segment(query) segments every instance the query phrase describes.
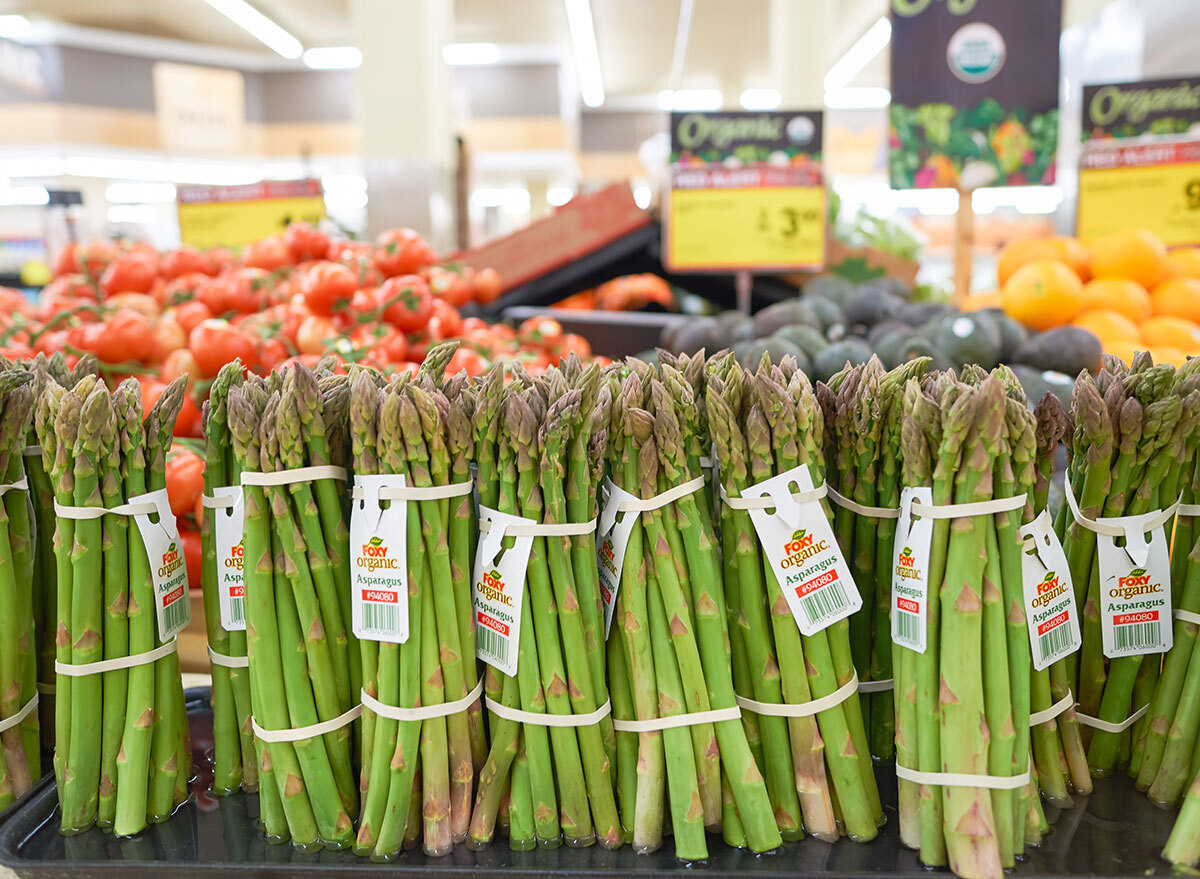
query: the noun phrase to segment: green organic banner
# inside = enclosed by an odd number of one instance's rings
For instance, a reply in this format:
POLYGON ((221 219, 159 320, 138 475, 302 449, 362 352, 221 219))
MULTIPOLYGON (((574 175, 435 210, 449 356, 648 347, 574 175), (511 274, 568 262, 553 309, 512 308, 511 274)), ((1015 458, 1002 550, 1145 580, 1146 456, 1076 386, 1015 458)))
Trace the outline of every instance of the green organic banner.
POLYGON ((1182 134, 1200 124, 1200 79, 1166 79, 1084 86, 1082 140, 1132 137, 1144 134, 1168 135, 1182 134))

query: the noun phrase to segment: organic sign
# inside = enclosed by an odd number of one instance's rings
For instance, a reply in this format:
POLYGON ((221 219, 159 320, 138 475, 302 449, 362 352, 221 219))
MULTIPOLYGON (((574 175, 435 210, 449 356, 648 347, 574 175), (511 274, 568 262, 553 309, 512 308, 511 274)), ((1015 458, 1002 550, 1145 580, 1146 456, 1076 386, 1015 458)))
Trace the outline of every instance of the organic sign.
POLYGON ((892 0, 891 88, 889 172, 893 188, 966 187, 1054 183, 1057 142, 1061 0, 892 0))
POLYGON ((282 233, 292 221, 303 221, 314 225, 325 216, 323 193, 320 181, 315 179, 287 181, 271 181, 241 186, 208 186, 180 187, 177 196, 181 242, 203 248, 215 246, 239 247, 257 239, 282 233))
POLYGON ((1083 92, 1083 113, 1082 136, 1084 140, 1133 137, 1145 134, 1160 135, 1175 135, 1187 132, 1200 123, 1200 78, 1194 79, 1170 79, 1085 86, 1083 92))
POLYGON ((671 185, 664 221, 664 261, 673 271, 781 270, 821 267, 825 253, 826 196, 821 163, 822 113, 766 112, 674 113, 671 118, 671 185))

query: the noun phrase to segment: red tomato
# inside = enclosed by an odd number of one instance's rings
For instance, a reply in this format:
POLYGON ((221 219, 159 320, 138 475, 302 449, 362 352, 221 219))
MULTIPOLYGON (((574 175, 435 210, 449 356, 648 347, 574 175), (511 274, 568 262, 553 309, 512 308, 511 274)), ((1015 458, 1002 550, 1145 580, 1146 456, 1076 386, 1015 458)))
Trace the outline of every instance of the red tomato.
POLYGON ((159 273, 164 279, 171 280, 192 274, 210 275, 215 273, 215 268, 212 262, 206 254, 187 244, 177 249, 166 252, 161 257, 159 263, 159 273))
POLYGON ((433 312, 433 298, 425 281, 416 275, 404 275, 390 278, 379 287, 378 294, 384 320, 394 325, 403 332, 412 333, 424 328, 433 312))
POLYGON ((406 337, 394 327, 385 323, 362 324, 350 332, 350 338, 357 348, 366 348, 376 353, 383 362, 397 362, 405 359, 408 347, 406 337))
POLYGON ((528 319, 521 324, 517 331, 517 335, 523 343, 548 347, 558 344, 562 340, 564 333, 562 326, 557 320, 549 317, 534 317, 528 319))
POLYGON ((586 362, 592 355, 592 348, 589 341, 581 335, 573 333, 568 333, 563 336, 561 341, 551 349, 552 357, 557 361, 573 353, 586 362))
POLYGON ((444 301, 456 307, 461 307, 471 301, 472 295, 472 288, 462 275, 438 266, 433 266, 428 271, 428 278, 430 289, 436 298, 444 301))
POLYGON ((294 222, 289 224, 283 236, 284 241, 294 261, 299 262, 312 259, 321 259, 325 257, 330 247, 329 237, 305 222, 294 222))
POLYGON ((116 309, 128 309, 137 311, 153 321, 159 316, 161 310, 157 301, 152 295, 145 293, 124 292, 113 295, 107 298, 104 304, 107 308, 116 309))
POLYGON ((199 455, 180 445, 175 445, 168 453, 165 464, 166 485, 171 509, 176 516, 183 516, 190 512, 203 491, 203 479, 205 462, 199 455))
POLYGON ((387 277, 415 273, 422 268, 433 263, 436 259, 436 255, 432 249, 415 230, 405 228, 385 230, 377 237, 374 258, 375 266, 387 277))
POLYGON ((172 306, 197 299, 200 290, 214 282, 209 275, 201 273, 190 273, 173 278, 161 288, 161 302, 166 306, 172 306))
POLYGON ((152 347, 149 359, 153 362, 163 362, 174 352, 185 348, 187 343, 187 336, 183 328, 175 319, 164 317, 155 324, 152 335, 152 347))
POLYGON ((242 268, 235 270, 226 276, 223 306, 225 311, 233 310, 242 313, 251 313, 259 311, 266 307, 267 293, 266 288, 270 280, 270 274, 261 268, 242 268))
POLYGON ((199 438, 201 434, 201 426, 202 420, 201 411, 190 394, 185 394, 182 405, 174 426, 173 435, 177 437, 186 437, 199 438))
POLYGON ((35 355, 34 349, 23 343, 9 341, 11 342, 0 348, 0 354, 10 360, 33 359, 35 355))
POLYGON ((137 379, 139 383, 142 399, 143 414, 148 414, 153 406, 161 395, 166 386, 166 384, 152 377, 146 376, 138 376, 137 379))
POLYGON ((460 345, 450 360, 446 368, 446 374, 450 376, 455 375, 464 369, 469 376, 476 376, 487 370, 488 363, 478 352, 467 346, 460 345))
POLYGON ((202 378, 192 353, 186 348, 181 348, 172 352, 164 359, 159 373, 162 380, 169 382, 185 374, 189 376, 189 381, 195 381, 202 378))
POLYGON ((475 273, 474 280, 474 299, 481 304, 488 304, 498 299, 502 292, 502 281, 497 271, 489 266, 475 273))
POLYGON ((34 352, 43 354, 48 357, 54 353, 63 349, 69 342, 71 334, 69 329, 55 330, 45 332, 37 338, 33 344, 34 352))
POLYGON ((294 350, 283 338, 277 336, 260 339, 257 346, 254 364, 254 371, 265 376, 289 358, 294 350))
POLYGON ((354 272, 348 267, 339 263, 323 261, 316 264, 305 272, 300 281, 300 291, 308 308, 316 315, 329 316, 348 307, 359 285, 354 272))
POLYGON ((213 270, 213 274, 218 274, 232 267, 236 261, 234 253, 228 248, 224 247, 213 247, 205 251, 205 255, 209 261, 213 270))
POLYGON ((281 236, 273 236, 255 241, 245 246, 241 252, 241 262, 243 266, 260 268, 270 272, 294 262, 292 255, 281 236))
POLYGON ((301 354, 289 358, 281 363, 277 368, 283 370, 298 363, 302 364, 311 371, 321 359, 319 355, 311 354, 301 354))
POLYGON ((256 339, 265 339, 277 336, 281 336, 294 343, 301 323, 309 314, 288 306, 273 306, 254 314, 237 316, 233 320, 234 325, 256 339))
POLYGON ((138 252, 125 254, 109 263, 100 279, 100 284, 105 293, 109 295, 126 292, 146 293, 151 289, 158 274, 157 257, 138 252))
POLYGON ((478 317, 466 317, 463 321, 462 331, 464 335, 473 331, 481 329, 488 329, 490 325, 484 320, 478 317))
MULTIPOLYGON (((44 320, 52 319, 67 310, 83 304, 94 304, 97 299, 97 289, 85 279, 83 275, 70 274, 61 276, 53 280, 43 289, 39 303, 38 312, 44 320)), ((79 319, 86 321, 99 319, 94 315, 80 312, 79 319)))
POLYGON ((229 273, 225 273, 199 284, 195 289, 195 299, 206 306, 213 315, 223 314, 229 310, 229 297, 228 290, 230 282, 229 273))
POLYGON ((430 334, 424 331, 408 335, 408 350, 407 355, 410 360, 419 363, 424 361, 428 349, 431 343, 438 340, 431 339, 430 334))
POLYGON ((136 311, 126 309, 118 312, 103 323, 88 325, 87 350, 93 351, 99 360, 108 363, 117 363, 125 361, 142 361, 147 359, 153 351, 154 343, 150 321, 146 316, 136 311))
POLYGON ((70 274, 86 274, 96 281, 101 277, 106 267, 117 255, 116 249, 110 242, 94 241, 82 249, 75 243, 67 244, 60 253, 55 266, 55 276, 70 274))
POLYGON ((337 335, 337 329, 329 318, 314 315, 306 318, 301 324, 297 333, 297 347, 302 354, 321 355, 329 348, 330 343, 337 335))
POLYGON ((189 583, 196 584, 201 583, 202 567, 202 542, 200 534, 190 529, 180 529, 180 537, 183 547, 185 562, 189 583))
POLYGON ((181 304, 167 313, 173 315, 174 320, 179 324, 186 334, 190 333, 198 324, 213 317, 213 312, 201 301, 189 301, 181 304))
POLYGON ((455 337, 461 334, 463 327, 463 319, 455 307, 444 300, 434 299, 432 306, 432 314, 428 323, 429 333, 437 339, 446 339, 455 337))
POLYGON ((224 320, 208 319, 197 325, 189 334, 189 346, 200 372, 206 377, 215 376, 222 366, 237 359, 241 360, 243 366, 247 366, 252 362, 255 352, 255 345, 251 338, 224 320))

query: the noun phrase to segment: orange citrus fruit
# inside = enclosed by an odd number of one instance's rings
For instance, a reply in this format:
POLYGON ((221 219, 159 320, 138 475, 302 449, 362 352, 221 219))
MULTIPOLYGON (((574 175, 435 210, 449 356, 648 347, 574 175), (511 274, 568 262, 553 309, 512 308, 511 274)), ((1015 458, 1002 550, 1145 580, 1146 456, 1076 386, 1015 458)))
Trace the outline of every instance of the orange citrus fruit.
POLYGON ((1014 240, 1004 247, 998 256, 997 265, 997 281, 1002 288, 1018 269, 1031 262, 1041 260, 1054 260, 1061 261, 1061 252, 1046 238, 1024 238, 1014 240))
POLYGON ((1190 353, 1200 351, 1200 325, 1187 319, 1171 316, 1156 316, 1143 321, 1140 325, 1141 336, 1148 347, 1168 346, 1190 353))
POLYGON ((1140 342, 1141 334, 1136 324, 1120 312, 1107 309, 1091 309, 1078 314, 1071 323, 1090 332, 1105 345, 1111 341, 1124 340, 1140 342))
POLYGON ((1161 239, 1145 229, 1121 230, 1094 240, 1088 247, 1092 275, 1097 278, 1121 278, 1137 281, 1149 290, 1167 273, 1166 249, 1161 239))
POLYGON ((1134 281, 1118 279, 1097 279, 1084 284, 1083 291, 1086 309, 1107 309, 1119 312, 1134 322, 1139 322, 1149 317, 1153 313, 1150 296, 1142 286, 1134 281))
POLYGON ((973 312, 987 309, 1003 307, 1003 293, 998 290, 991 290, 972 294, 966 297, 959 305, 960 310, 964 312, 973 312))
POLYGON ((1161 346, 1152 346, 1148 349, 1152 357, 1155 364, 1168 363, 1176 367, 1183 366, 1187 359, 1186 352, 1175 347, 1161 346))
POLYGON ((1128 340, 1115 340, 1104 344, 1104 351, 1120 358, 1127 364, 1131 364, 1134 356, 1138 351, 1145 350, 1145 343, 1128 340))
POLYGON ((1053 236, 1045 240, 1058 255, 1058 259, 1068 265, 1083 281, 1087 281, 1091 276, 1090 265, 1090 257, 1087 250, 1077 239, 1067 236, 1053 236))
POLYGON ((1167 265, 1172 275, 1178 277, 1200 278, 1200 248, 1194 247, 1174 250, 1167 254, 1167 265))
POLYGON ((1163 281, 1154 288, 1151 294, 1153 312, 1157 315, 1167 315, 1185 318, 1189 320, 1200 322, 1200 279, 1185 277, 1177 277, 1163 281))
POLYGON ((1048 329, 1066 324, 1082 310, 1084 302, 1081 281, 1072 270, 1060 262, 1049 260, 1037 260, 1021 267, 1009 278, 1003 289, 1004 310, 1014 319, 1034 329, 1048 329))

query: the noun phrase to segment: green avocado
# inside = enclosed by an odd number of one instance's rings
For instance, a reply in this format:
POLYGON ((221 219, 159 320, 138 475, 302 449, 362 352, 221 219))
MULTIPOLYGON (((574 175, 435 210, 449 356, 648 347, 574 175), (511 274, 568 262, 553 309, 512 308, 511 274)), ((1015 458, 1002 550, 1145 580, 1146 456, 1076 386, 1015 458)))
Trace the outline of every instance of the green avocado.
POLYGON ((822 333, 812 327, 800 324, 796 324, 782 328, 772 335, 784 339, 796 345, 810 358, 814 357, 830 345, 822 333))
POLYGON ((849 362, 853 366, 870 360, 872 353, 871 347, 861 338, 849 337, 826 348, 813 359, 813 372, 811 377, 817 380, 826 382, 849 362))
POLYGON ((1074 380, 1071 376, 1061 372, 1049 370, 1044 371, 1022 364, 1014 364, 1011 368, 1025 391, 1030 408, 1036 406, 1047 392, 1054 394, 1065 406, 1069 407, 1074 386, 1074 380))
POLYGON ((994 368, 1000 361, 1002 342, 1000 332, 990 317, 977 313, 967 314, 947 315, 939 320, 931 340, 935 349, 945 356, 951 365, 956 368, 969 364, 976 364, 988 370, 994 368))
POLYGON ((819 330, 823 328, 821 320, 805 301, 795 299, 772 304, 756 314, 753 319, 755 337, 761 338, 771 335, 783 327, 800 324, 819 330))
POLYGON ((824 275, 813 279, 805 284, 804 291, 806 297, 821 297, 831 301, 843 307, 856 290, 856 285, 847 279, 834 275, 824 275))
POLYGON ((724 340, 725 332, 719 321, 712 317, 699 317, 689 320, 671 324, 663 331, 660 343, 663 348, 674 353, 694 354, 703 349, 711 354, 727 345, 724 340))
POLYGON ((1016 352, 1029 338, 1029 331, 1022 325, 1007 315, 1000 309, 986 309, 981 312, 992 320, 1000 333, 1001 341, 1001 362, 1006 363, 1011 362, 1016 352))
POLYGON ((887 291, 877 287, 863 286, 847 303, 844 309, 847 323, 853 326, 862 326, 869 327, 895 316, 903 304, 902 300, 887 291))
POLYGON ((804 300, 821 322, 820 328, 824 333, 836 326, 845 324, 846 320, 844 312, 840 305, 832 300, 817 296, 810 296, 804 300))
POLYGON ((1091 333, 1079 327, 1064 326, 1034 335, 1016 350, 1013 356, 1014 362, 1034 367, 1041 370, 1051 370, 1074 376, 1085 370, 1097 373, 1102 363, 1102 347, 1100 341, 1091 333))
POLYGON ((796 344, 778 336, 765 337, 734 343, 733 352, 741 365, 748 370, 756 370, 764 353, 768 354, 773 364, 777 364, 787 355, 795 357, 802 368, 808 364, 808 358, 796 344))

